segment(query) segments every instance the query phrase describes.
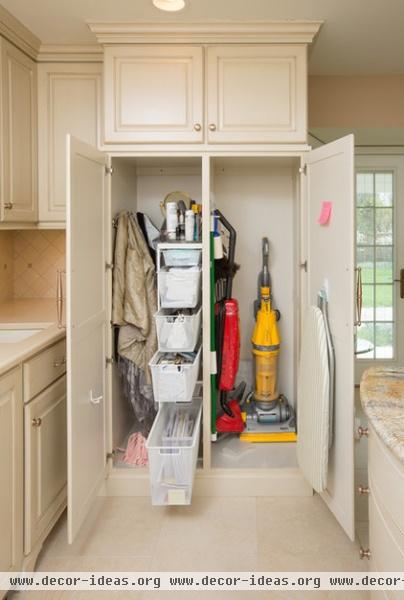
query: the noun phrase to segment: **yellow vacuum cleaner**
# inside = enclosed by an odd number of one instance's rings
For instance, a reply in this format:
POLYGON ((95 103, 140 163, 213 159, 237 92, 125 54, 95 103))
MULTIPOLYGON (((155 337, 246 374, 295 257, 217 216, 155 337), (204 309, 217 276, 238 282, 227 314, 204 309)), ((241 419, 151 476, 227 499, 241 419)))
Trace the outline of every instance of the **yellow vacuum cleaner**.
POLYGON ((295 413, 285 396, 278 393, 278 364, 281 341, 278 326, 278 322, 281 316, 279 311, 273 308, 271 294, 271 284, 268 264, 269 258, 269 242, 267 238, 263 238, 262 248, 263 262, 262 272, 259 277, 259 300, 254 303, 254 309, 256 321, 252 338, 252 353, 254 358, 255 376, 255 389, 248 396, 244 407, 246 427, 240 437, 242 441, 259 442, 285 442, 296 441, 295 413))

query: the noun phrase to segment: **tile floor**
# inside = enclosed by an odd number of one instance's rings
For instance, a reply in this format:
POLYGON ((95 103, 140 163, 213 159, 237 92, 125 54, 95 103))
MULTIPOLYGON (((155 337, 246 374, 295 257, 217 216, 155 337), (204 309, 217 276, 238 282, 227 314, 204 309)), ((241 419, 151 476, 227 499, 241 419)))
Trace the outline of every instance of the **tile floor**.
MULTIPOLYGON (((106 571, 171 571, 246 571, 250 570, 269 571, 317 570, 326 571, 366 571, 367 565, 358 558, 358 546, 349 541, 320 498, 316 496, 300 498, 194 498, 191 507, 152 507, 148 498, 113 497, 99 498, 97 505, 74 544, 70 547, 66 541, 66 516, 62 517, 47 541, 37 563, 37 570, 106 571)), ((289 600, 309 598, 308 592, 157 592, 55 592, 14 593, 9 595, 10 600, 25 600, 28 596, 34 600, 85 600, 94 598, 95 594, 110 599, 154 600, 160 598, 190 598, 194 600, 222 599, 234 597, 242 600, 265 598, 289 600)), ((313 600, 364 600, 369 598, 368 592, 317 592, 310 596, 313 600)))

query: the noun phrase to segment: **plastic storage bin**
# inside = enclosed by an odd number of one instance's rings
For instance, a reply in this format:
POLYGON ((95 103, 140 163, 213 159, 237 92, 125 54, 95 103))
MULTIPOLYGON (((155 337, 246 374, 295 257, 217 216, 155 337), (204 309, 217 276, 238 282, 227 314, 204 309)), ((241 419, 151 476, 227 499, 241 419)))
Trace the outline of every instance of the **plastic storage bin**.
POLYGON ((166 404, 161 406, 147 440, 146 446, 148 451, 152 505, 186 505, 191 503, 194 476, 197 462, 201 424, 202 398, 194 398, 191 404, 183 406, 176 404, 166 404))
POLYGON ((149 364, 151 370, 154 398, 157 403, 190 402, 194 393, 195 385, 197 381, 199 372, 201 353, 201 348, 199 348, 192 363, 182 364, 178 365, 172 364, 159 364, 160 358, 166 355, 158 351, 151 360, 149 364))
POLYGON ((187 267, 196 266, 200 265, 201 261, 201 249, 189 248, 175 248, 171 249, 165 249, 161 251, 162 253, 165 266, 170 267, 187 267))
POLYGON ((154 316, 156 324, 159 351, 164 352, 189 352, 194 351, 198 343, 200 333, 202 309, 200 308, 194 310, 193 314, 189 315, 179 314, 169 309, 160 309, 154 316))
POLYGON ((197 267, 191 267, 187 268, 172 268, 158 271, 158 285, 160 301, 161 308, 195 308, 198 304, 200 300, 201 278, 201 270, 197 267))

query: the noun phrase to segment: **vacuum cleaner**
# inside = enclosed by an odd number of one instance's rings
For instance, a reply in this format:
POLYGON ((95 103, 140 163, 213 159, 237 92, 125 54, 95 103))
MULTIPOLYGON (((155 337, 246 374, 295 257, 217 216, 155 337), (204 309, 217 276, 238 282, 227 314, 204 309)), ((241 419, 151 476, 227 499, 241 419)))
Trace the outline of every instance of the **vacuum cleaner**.
POLYGON ((271 284, 268 264, 269 260, 269 242, 267 238, 263 238, 262 245, 262 270, 259 276, 259 298, 254 304, 254 311, 256 319, 253 335, 251 340, 255 374, 254 390, 246 397, 244 411, 245 427, 240 436, 240 440, 254 442, 271 442, 296 441, 295 412, 286 397, 278 392, 278 364, 281 340, 277 323, 281 317, 280 312, 272 307, 271 284))

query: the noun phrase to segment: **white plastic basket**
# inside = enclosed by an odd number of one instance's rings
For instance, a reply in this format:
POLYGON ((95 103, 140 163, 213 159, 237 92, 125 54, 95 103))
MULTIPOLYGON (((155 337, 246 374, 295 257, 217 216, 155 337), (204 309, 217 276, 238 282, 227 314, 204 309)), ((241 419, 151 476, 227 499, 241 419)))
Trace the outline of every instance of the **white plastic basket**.
POLYGON ((192 315, 179 315, 168 309, 161 309, 154 315, 156 326, 158 341, 158 349, 162 352, 190 352, 195 350, 200 334, 202 309, 200 308, 195 310, 192 315))
POLYGON ((161 407, 157 415, 147 441, 146 445, 148 452, 151 495, 153 505, 186 505, 191 503, 193 483, 197 463, 201 422, 202 398, 194 398, 191 404, 181 406, 174 404, 166 404, 161 407), (187 422, 188 431, 192 422, 192 432, 189 436, 185 426, 183 435, 176 437, 166 435, 168 426, 178 416, 187 422))
POLYGON ((172 249, 165 249, 161 251, 164 259, 164 264, 168 267, 185 267, 196 266, 200 265, 201 261, 201 249, 189 248, 176 248, 172 249))
POLYGON ((160 304, 162 308, 195 308, 198 304, 200 300, 201 278, 201 272, 200 268, 194 267, 188 268, 174 268, 158 271, 158 285, 160 300, 160 304))
POLYGON ((149 364, 151 370, 154 398, 157 403, 191 402, 197 380, 199 371, 201 355, 201 349, 200 347, 192 363, 178 365, 168 364, 158 364, 161 357, 164 353, 158 352, 154 355, 149 364))

